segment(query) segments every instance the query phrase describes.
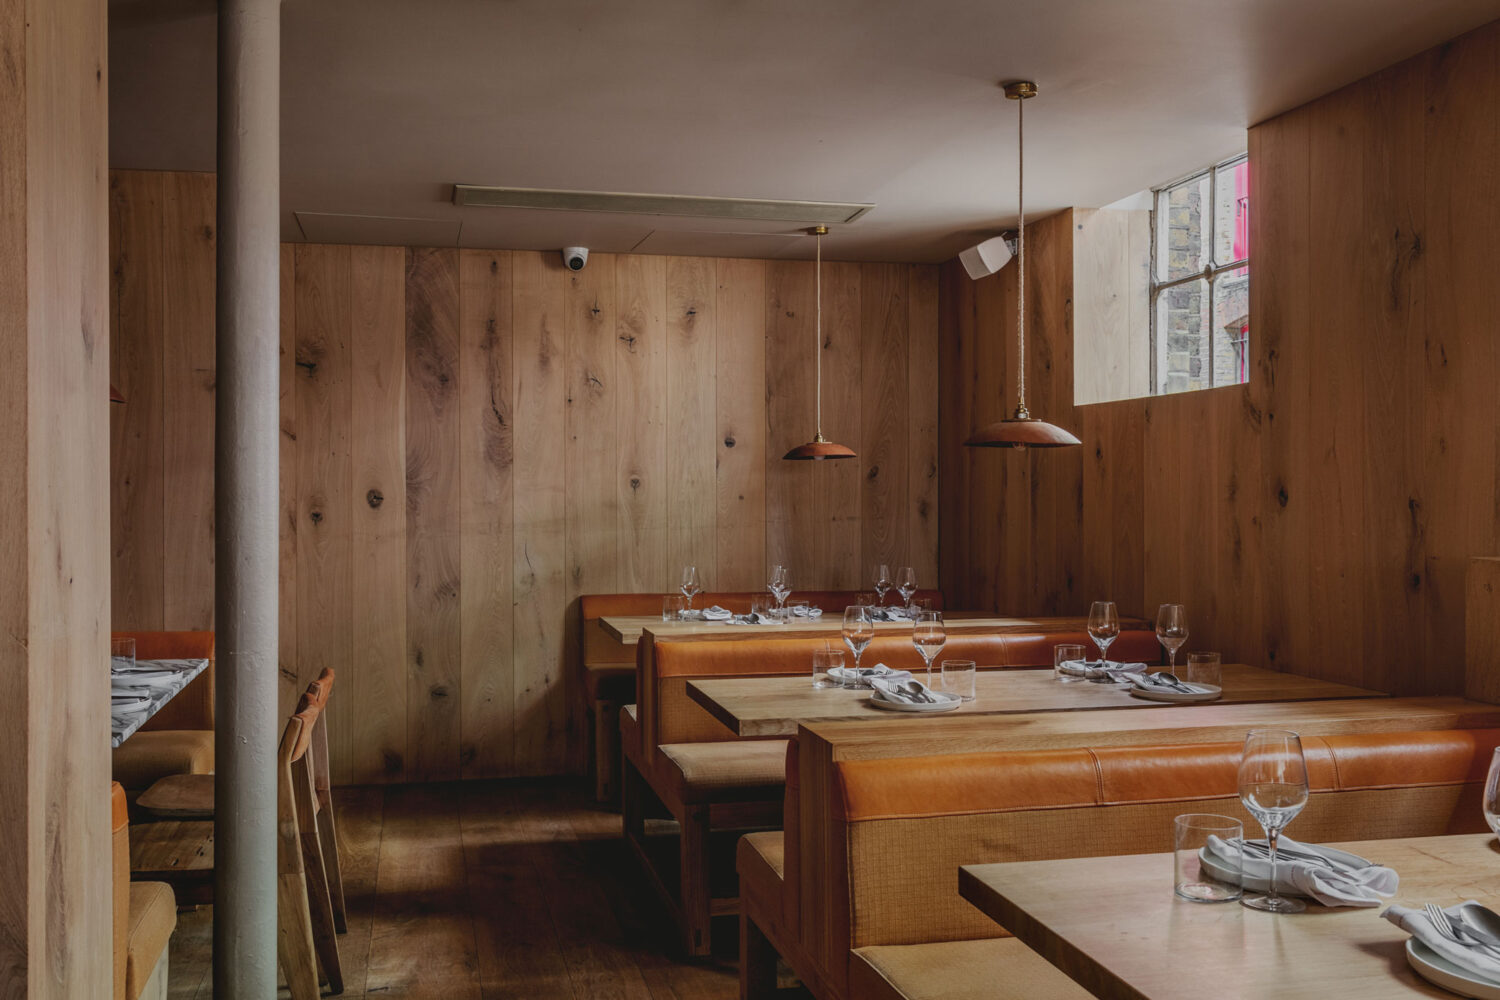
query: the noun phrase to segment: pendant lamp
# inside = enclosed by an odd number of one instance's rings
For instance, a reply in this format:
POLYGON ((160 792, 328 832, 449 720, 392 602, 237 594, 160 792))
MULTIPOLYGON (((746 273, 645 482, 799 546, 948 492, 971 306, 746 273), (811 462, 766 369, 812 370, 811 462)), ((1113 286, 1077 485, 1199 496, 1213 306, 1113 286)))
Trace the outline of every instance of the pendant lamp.
POLYGON ((1005 96, 1018 102, 1018 212, 1017 243, 1018 283, 1017 338, 1018 342, 1017 375, 1018 405, 1012 417, 991 424, 977 431, 964 444, 971 447, 1008 447, 1020 449, 1040 447, 1056 447, 1078 445, 1081 441, 1070 432, 1045 421, 1032 418, 1026 406, 1025 361, 1026 333, 1025 314, 1026 267, 1024 201, 1024 102, 1037 94, 1036 84, 1026 80, 1005 85, 1005 96))
POLYGON ((821 425, 821 361, 822 347, 821 324, 821 239, 828 231, 827 227, 819 225, 809 230, 817 239, 817 308, 815 330, 815 364, 817 384, 816 402, 816 434, 811 441, 794 448, 783 456, 784 460, 804 460, 819 461, 831 459, 846 459, 856 457, 856 453, 848 447, 831 442, 823 435, 821 425))

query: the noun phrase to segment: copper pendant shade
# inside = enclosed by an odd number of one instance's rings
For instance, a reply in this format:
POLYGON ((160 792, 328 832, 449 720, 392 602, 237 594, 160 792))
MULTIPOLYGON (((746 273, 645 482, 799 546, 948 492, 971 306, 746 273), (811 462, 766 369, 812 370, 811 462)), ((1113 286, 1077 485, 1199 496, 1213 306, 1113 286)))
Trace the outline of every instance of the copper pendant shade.
POLYGON ((790 450, 783 456, 783 460, 814 461, 855 458, 857 453, 846 446, 829 441, 822 433, 821 422, 821 359, 822 347, 821 324, 821 239, 828 231, 826 226, 818 226, 809 231, 817 237, 817 308, 815 332, 815 359, 817 375, 817 430, 813 439, 790 450))
POLYGON ((1005 97, 1018 102, 1018 215, 1017 256, 1018 276, 1017 299, 1017 371, 1018 405, 1012 417, 992 423, 978 430, 963 443, 968 447, 1026 448, 1075 446, 1082 442, 1071 432, 1045 421, 1032 418, 1026 406, 1025 391, 1025 282, 1026 274, 1024 198, 1024 102, 1037 94, 1036 84, 1028 81, 1019 81, 1005 85, 1005 97))

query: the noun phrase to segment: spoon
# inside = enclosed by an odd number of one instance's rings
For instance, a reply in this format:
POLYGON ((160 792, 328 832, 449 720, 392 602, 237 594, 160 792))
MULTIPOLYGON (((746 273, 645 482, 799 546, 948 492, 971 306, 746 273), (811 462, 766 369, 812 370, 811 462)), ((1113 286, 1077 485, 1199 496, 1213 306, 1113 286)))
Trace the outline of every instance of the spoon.
POLYGON ((1465 932, 1491 947, 1500 947, 1500 916, 1477 902, 1465 902, 1457 907, 1465 932))
POLYGON ((900 690, 908 694, 921 703, 934 703, 935 699, 923 689, 921 685, 914 680, 900 684, 900 690))

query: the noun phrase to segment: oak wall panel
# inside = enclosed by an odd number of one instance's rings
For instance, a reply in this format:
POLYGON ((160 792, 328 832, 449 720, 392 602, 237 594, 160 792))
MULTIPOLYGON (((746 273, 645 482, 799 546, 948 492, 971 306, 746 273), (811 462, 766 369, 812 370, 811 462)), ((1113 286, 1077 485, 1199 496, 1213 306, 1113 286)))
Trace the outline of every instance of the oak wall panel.
MULTIPOLYGON (((827 264, 824 307, 825 425, 851 444, 879 437, 878 455, 845 463, 785 463, 780 454, 813 434, 815 289, 812 263, 598 254, 576 274, 545 253, 286 244, 282 257, 281 708, 325 665, 341 678, 329 710, 334 776, 340 782, 387 782, 577 771, 585 744, 573 640, 581 593, 673 591, 683 561, 696 562, 708 587, 763 588, 769 562, 787 561, 798 589, 837 582, 868 585, 866 561, 914 562, 924 587, 937 583, 938 268, 903 265, 827 264), (863 495, 878 462, 878 497, 863 495)), ((114 408, 118 588, 154 578, 140 605, 119 604, 121 615, 143 605, 156 623, 173 601, 211 605, 184 582, 212 571, 211 559, 191 554, 211 540, 211 421, 186 415, 212 406, 212 342, 192 340, 213 300, 187 278, 212 272, 212 234, 190 220, 213 217, 207 176, 117 172, 114 181, 115 371, 139 393, 139 405, 114 408), (179 518, 195 525, 165 562, 160 538, 179 518), (172 408, 200 426, 166 433, 163 414, 172 408), (165 313, 179 316, 173 348, 161 337, 165 313), (139 509, 146 529, 122 530, 139 509), (193 194, 174 209, 169 192, 193 194)))
MULTIPOLYGON (((1252 379, 1246 386, 1074 407, 1060 394, 1031 409, 1080 433, 1082 469, 1077 508, 1065 501, 1075 488, 1072 462, 1055 454, 970 456, 947 444, 969 428, 944 426, 943 477, 959 495, 943 507, 942 545, 945 597, 954 604, 1029 612, 1084 612, 1090 600, 1111 596, 1127 612, 1151 615, 1163 601, 1188 603, 1192 649, 1219 649, 1226 657, 1404 694, 1449 694, 1461 691, 1466 633, 1464 566, 1500 546, 1500 434, 1495 391, 1500 359, 1493 331, 1493 237, 1500 223, 1500 23, 1488 25, 1251 129, 1252 379), (1080 561, 1068 566, 1064 511, 1076 520, 1080 561), (1019 506, 1010 483, 1030 473, 1031 510, 1019 506), (1010 581, 1029 579, 1028 591, 1012 590, 1010 581)), ((1013 267, 968 287, 955 261, 944 267, 942 394, 942 415, 977 425, 988 415, 971 379, 1002 385, 1013 373, 1013 355, 994 351, 990 305, 1012 293, 1013 267)), ((1034 311, 1031 332, 1028 378, 1054 394, 1066 388, 1058 374, 1072 340, 1069 284, 1038 288, 1027 279, 1034 311)), ((1037 240, 1032 270, 1053 269, 1037 240)), ((1027 229, 1046 232, 1065 212, 1027 229)))

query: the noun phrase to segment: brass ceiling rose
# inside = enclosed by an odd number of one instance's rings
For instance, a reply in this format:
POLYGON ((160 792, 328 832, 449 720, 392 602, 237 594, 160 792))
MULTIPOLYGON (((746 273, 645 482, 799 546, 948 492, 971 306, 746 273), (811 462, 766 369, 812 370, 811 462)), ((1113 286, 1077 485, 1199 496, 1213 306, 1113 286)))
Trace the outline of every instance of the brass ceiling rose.
POLYGON ((1029 81, 1014 81, 1004 85, 1005 97, 1018 102, 1018 218, 1016 255, 1018 267, 1017 312, 1017 386, 1018 404, 1013 416, 990 424, 978 430, 964 442, 966 446, 1025 449, 1075 446, 1082 442, 1070 432, 1050 423, 1032 417, 1026 407, 1025 386, 1025 280, 1026 274, 1024 196, 1024 101, 1037 95, 1036 83, 1029 81))

